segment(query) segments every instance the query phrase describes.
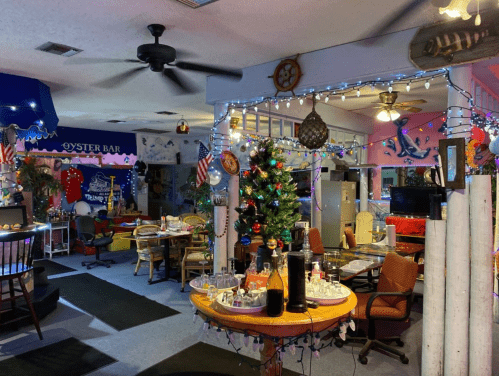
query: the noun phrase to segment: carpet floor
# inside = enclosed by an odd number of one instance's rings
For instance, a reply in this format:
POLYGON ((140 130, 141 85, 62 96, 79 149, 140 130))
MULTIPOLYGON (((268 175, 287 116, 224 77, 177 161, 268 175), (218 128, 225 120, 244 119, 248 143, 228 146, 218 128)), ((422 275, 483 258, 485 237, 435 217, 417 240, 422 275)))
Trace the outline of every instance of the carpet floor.
POLYGON ((36 260, 33 262, 33 266, 36 267, 44 267, 45 269, 46 275, 49 276, 67 273, 76 271, 76 269, 60 264, 50 260, 42 259, 44 260, 36 260))
POLYGON ((87 273, 83 273, 64 277, 50 279, 50 283, 60 288, 60 296, 69 301, 77 307, 101 320, 117 330, 122 330, 174 315, 180 312, 130 291, 120 287, 87 273))

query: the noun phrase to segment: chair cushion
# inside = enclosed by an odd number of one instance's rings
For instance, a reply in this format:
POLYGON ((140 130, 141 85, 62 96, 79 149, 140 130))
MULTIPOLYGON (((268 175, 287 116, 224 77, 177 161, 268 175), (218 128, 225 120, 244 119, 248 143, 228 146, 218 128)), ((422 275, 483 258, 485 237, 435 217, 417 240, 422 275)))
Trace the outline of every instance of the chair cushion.
POLYGON ((207 261, 203 253, 201 252, 192 252, 194 253, 189 253, 186 260, 185 261, 185 265, 188 266, 193 266, 202 267, 202 265, 198 262, 203 261, 207 261))
POLYGON ((112 238, 107 237, 103 237, 101 238, 95 239, 93 243, 93 246, 100 247, 110 244, 113 242, 112 238))
MULTIPOLYGON (((393 318, 400 318, 404 316, 405 312, 405 307, 402 311, 397 308, 391 307, 385 300, 378 296, 374 301, 371 307, 371 315, 376 316, 381 316, 393 318)), ((357 299, 358 301, 357 306, 355 309, 355 318, 360 319, 367 319, 366 314, 366 307, 369 299, 371 295, 370 293, 356 293, 357 299)))

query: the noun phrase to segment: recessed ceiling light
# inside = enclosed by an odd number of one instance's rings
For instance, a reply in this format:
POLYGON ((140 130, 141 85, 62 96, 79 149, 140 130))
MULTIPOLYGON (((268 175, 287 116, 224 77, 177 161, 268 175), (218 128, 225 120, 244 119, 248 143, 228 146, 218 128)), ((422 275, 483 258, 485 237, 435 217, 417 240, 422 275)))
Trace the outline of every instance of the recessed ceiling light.
POLYGON ((172 115, 177 114, 177 113, 169 111, 158 111, 160 112, 156 112, 156 114, 165 115, 172 115))
POLYGON ((197 8, 207 5, 216 1, 218 0, 177 0, 177 1, 186 5, 192 8, 197 8))
POLYGON ((125 123, 125 121, 119 120, 109 120, 106 122, 111 123, 116 123, 114 124, 121 123, 125 123))
POLYGON ((43 51, 49 53, 58 55, 66 57, 69 57, 81 52, 83 51, 80 49, 65 45, 55 43, 51 42, 47 42, 35 48, 37 50, 43 51))

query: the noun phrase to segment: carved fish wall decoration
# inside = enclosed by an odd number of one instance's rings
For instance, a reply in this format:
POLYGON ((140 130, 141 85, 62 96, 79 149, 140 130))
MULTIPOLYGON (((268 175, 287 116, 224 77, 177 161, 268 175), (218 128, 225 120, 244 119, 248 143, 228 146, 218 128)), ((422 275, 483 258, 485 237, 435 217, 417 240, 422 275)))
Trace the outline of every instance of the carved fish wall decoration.
POLYGON ((475 30, 464 30, 438 35, 434 37, 427 42, 423 51, 423 55, 436 57, 441 56, 445 58, 449 63, 454 59, 454 53, 467 49, 471 49, 478 44, 482 43, 484 38, 490 35, 488 28, 481 30, 477 29, 475 30))

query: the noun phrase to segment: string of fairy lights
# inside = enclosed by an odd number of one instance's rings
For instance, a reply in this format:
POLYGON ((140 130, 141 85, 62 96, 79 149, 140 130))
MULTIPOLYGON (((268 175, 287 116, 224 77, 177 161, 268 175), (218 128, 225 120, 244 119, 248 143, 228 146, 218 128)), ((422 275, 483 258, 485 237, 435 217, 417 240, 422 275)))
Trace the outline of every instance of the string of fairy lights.
POLYGON ((314 90, 298 95, 271 97, 262 97, 257 100, 244 102, 238 101, 229 103, 226 111, 215 121, 211 131, 210 140, 214 146, 212 152, 214 156, 219 155, 223 149, 231 150, 235 140, 243 136, 246 140, 246 148, 267 138, 272 138, 281 150, 289 155, 294 152, 299 156, 303 153, 306 158, 310 153, 319 154, 324 158, 328 155, 341 158, 347 153, 352 155, 355 149, 366 149, 382 142, 385 147, 390 140, 397 141, 397 134, 364 144, 348 146, 330 143, 326 143, 320 149, 310 150, 300 143, 298 139, 292 137, 248 134, 242 136, 240 132, 229 129, 229 133, 221 133, 217 128, 223 121, 230 121, 231 116, 236 110, 245 114, 249 111, 265 113, 264 110, 259 110, 259 106, 264 105, 269 111, 272 106, 277 110, 284 104, 288 109, 297 100, 301 106, 308 98, 327 103, 331 97, 340 96, 342 101, 348 100, 353 92, 360 98, 362 88, 369 87, 373 90, 378 87, 388 87, 388 91, 392 93, 394 86, 405 86, 407 93, 411 88, 411 84, 423 82, 426 89, 431 88, 431 81, 437 78, 445 78, 448 86, 464 96, 470 107, 450 106, 433 119, 403 129, 401 133, 406 134, 410 131, 416 129, 423 132, 425 126, 432 128, 437 120, 441 118, 442 125, 438 130, 449 137, 469 132, 473 125, 482 128, 491 135, 491 138, 496 137, 499 131, 498 111, 475 105, 472 94, 457 85, 451 80, 448 69, 440 69, 435 71, 419 72, 411 76, 399 75, 396 79, 384 80, 379 79, 340 85, 335 88, 328 87, 324 90, 314 90), (448 126, 447 120, 459 118, 458 124, 454 126, 448 126), (471 111, 471 116, 466 117, 462 114, 464 110, 471 111), (453 128, 465 126, 459 132, 455 132, 453 128), (458 116, 451 116, 453 111, 457 112, 458 116))
POLYGON ((309 348, 311 352, 311 356, 319 360, 321 350, 332 346, 336 338, 340 338, 345 341, 347 331, 350 327, 351 331, 356 331, 356 325, 353 317, 344 318, 333 323, 328 327, 323 329, 322 332, 333 331, 332 340, 326 343, 321 343, 321 336, 319 332, 314 332, 313 327, 313 321, 311 315, 307 312, 311 322, 311 329, 297 336, 275 337, 253 330, 242 333, 243 341, 242 345, 236 333, 231 328, 212 318, 206 317, 203 313, 193 306, 194 315, 193 320, 194 324, 201 315, 204 320, 199 340, 209 336, 210 330, 214 330, 218 340, 223 332, 230 346, 231 345, 240 357, 240 365, 244 363, 257 371, 263 369, 268 370, 274 362, 282 362, 285 356, 288 351, 293 357, 299 349, 300 351, 299 358, 295 361, 300 363, 304 375, 304 349, 309 348), (269 340, 274 343, 276 350, 265 362, 258 364, 251 363, 241 354, 242 346, 250 348, 255 352, 261 352, 264 348, 264 340, 269 340))

